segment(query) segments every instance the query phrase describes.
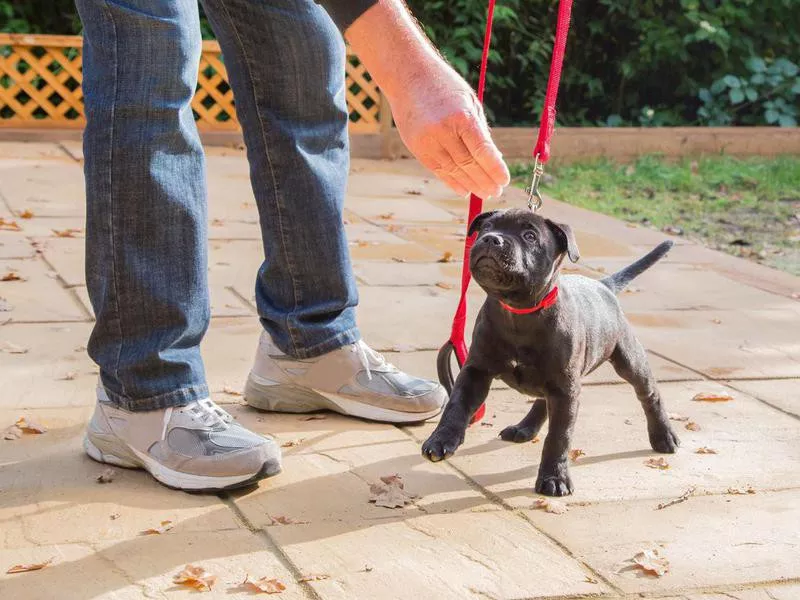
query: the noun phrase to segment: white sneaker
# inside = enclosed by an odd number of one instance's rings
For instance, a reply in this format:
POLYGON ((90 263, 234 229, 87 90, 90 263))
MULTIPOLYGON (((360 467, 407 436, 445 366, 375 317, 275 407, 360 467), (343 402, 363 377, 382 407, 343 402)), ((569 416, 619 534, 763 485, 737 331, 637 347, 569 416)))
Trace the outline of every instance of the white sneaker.
POLYGON ((313 359, 293 359, 279 350, 266 332, 262 332, 253 368, 249 375, 245 389, 244 398, 249 405, 257 409, 280 412, 303 413, 326 409, 348 415, 376 421, 402 423, 419 422, 438 415, 447 400, 446 391, 439 384, 405 374, 386 361, 383 356, 369 348, 363 341, 343 347, 313 359))
POLYGON ((182 407, 136 412, 124 410, 110 403, 104 390, 100 387, 97 392, 97 405, 84 439, 84 449, 89 456, 97 461, 122 467, 146 469, 155 479, 167 486, 188 491, 215 491, 243 487, 281 472, 281 454, 278 445, 272 440, 258 435, 235 423, 230 415, 208 399, 203 399, 182 407))

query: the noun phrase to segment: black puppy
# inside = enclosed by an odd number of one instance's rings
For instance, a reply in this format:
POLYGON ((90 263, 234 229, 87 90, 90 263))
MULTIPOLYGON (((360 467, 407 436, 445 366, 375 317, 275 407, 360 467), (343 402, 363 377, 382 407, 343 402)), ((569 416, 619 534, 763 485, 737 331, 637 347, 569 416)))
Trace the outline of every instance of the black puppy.
POLYGON ((667 253, 673 243, 665 242, 625 269, 600 281, 577 275, 559 276, 559 268, 566 255, 575 263, 580 256, 571 228, 523 210, 483 213, 474 220, 469 233, 479 232, 469 258, 472 275, 488 296, 478 316, 468 359, 457 378, 440 422, 422 448, 423 455, 434 462, 450 457, 464 440, 465 431, 474 412, 485 401, 493 379, 500 378, 513 389, 536 398, 529 413, 518 424, 505 428, 500 435, 505 441, 522 442, 533 440, 549 416, 550 421, 536 484, 537 493, 561 497, 574 491, 568 470, 568 451, 578 412, 581 378, 609 359, 619 375, 633 386, 646 415, 650 444, 657 452, 674 453, 679 441, 668 420, 644 350, 624 316, 615 294, 667 253))

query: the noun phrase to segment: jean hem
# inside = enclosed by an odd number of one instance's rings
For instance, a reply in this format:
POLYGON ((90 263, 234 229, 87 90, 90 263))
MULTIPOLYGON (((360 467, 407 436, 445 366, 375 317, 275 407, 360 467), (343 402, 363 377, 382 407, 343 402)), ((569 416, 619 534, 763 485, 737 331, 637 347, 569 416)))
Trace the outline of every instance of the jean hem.
POLYGON ((111 403, 118 407, 131 412, 142 411, 156 410, 174 407, 181 407, 198 400, 210 397, 208 386, 205 384, 186 387, 163 394, 140 399, 131 399, 112 392, 104 387, 106 393, 111 403))
POLYGON ((344 346, 356 343, 362 338, 358 327, 354 327, 332 337, 321 343, 312 346, 301 348, 294 347, 289 353, 286 349, 281 348, 281 350, 290 354, 295 358, 302 359, 311 359, 328 353, 338 349, 344 346))

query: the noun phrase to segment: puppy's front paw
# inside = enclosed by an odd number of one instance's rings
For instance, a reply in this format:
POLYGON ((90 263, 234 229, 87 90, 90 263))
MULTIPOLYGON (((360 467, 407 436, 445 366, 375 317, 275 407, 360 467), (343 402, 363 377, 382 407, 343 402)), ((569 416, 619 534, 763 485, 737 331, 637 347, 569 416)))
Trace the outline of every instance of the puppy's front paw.
POLYGON ((573 484, 566 467, 550 471, 540 470, 535 487, 535 491, 540 494, 548 496, 564 496, 572 494, 574 490, 573 484))
POLYGON ((680 441, 677 435, 669 424, 666 423, 649 432, 649 438, 652 449, 660 453, 675 453, 677 449, 680 445, 680 441))
POLYGON ((528 442, 534 439, 539 430, 529 427, 521 427, 518 425, 511 425, 502 430, 500 434, 500 438, 505 441, 517 443, 521 443, 528 442))
POLYGON ((455 451, 463 442, 463 436, 447 430, 442 431, 436 430, 422 446, 422 453, 424 457, 433 462, 437 462, 446 459, 453 455, 455 451))

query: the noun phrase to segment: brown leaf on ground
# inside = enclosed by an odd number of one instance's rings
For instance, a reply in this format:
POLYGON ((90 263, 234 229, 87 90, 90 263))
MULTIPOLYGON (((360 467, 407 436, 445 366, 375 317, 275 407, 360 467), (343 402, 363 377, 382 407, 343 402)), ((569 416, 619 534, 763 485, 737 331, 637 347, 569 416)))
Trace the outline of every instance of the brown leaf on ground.
POLYGON ((155 535, 162 534, 172 529, 175 526, 171 520, 165 520, 161 522, 160 526, 142 531, 140 535, 155 535))
POLYGON ((381 484, 370 484, 370 489, 371 495, 369 502, 374 503, 378 506, 389 508, 401 508, 412 502, 420 496, 409 492, 404 489, 404 484, 400 475, 380 476, 381 484))
POLYGON ((53 557, 41 563, 25 564, 15 565, 9 568, 6 572, 8 574, 22 573, 26 572, 37 571, 43 569, 52 564, 56 557, 53 557))
POLYGON ((0 346, 0 352, 4 352, 10 354, 26 354, 30 351, 28 348, 22 347, 8 341, 4 341, 0 346))
POLYGON ((324 574, 312 574, 303 576, 297 580, 300 583, 315 581, 320 581, 330 579, 330 575, 324 574))
POLYGON ((120 516, 120 514, 118 513, 114 513, 109 516, 110 520, 115 520, 119 518, 120 516))
POLYGON ((693 401, 712 402, 724 402, 731 401, 734 399, 731 395, 723 393, 717 393, 711 392, 709 393, 697 393, 692 399, 693 401))
POLYGON ((199 591, 210 591, 217 581, 217 577, 209 573, 202 567, 187 564, 181 572, 174 576, 173 583, 190 587, 199 591))
POLYGON ((537 498, 534 503, 533 508, 538 509, 542 509, 549 513, 556 514, 562 514, 568 512, 568 506, 562 502, 551 498, 537 498))
POLYGON ((422 191, 418 189, 412 188, 404 190, 404 193, 408 195, 413 195, 417 196, 418 195, 422 195, 422 191))
POLYGON ((70 371, 60 378, 58 379, 60 380, 67 381, 71 381, 77 378, 77 373, 73 371, 70 371))
POLYGON ((587 454, 581 449, 571 449, 568 454, 571 462, 576 462, 582 457, 587 454))
POLYGON ((19 217, 23 219, 30 219, 34 217, 35 216, 33 212, 28 209, 25 210, 19 213, 19 217))
POLYGON ((112 482, 116 474, 115 470, 111 468, 106 468, 100 475, 95 478, 98 483, 104 484, 112 482))
POLYGON ((223 220, 218 218, 214 218, 213 220, 212 218, 211 224, 212 226, 219 227, 224 225, 224 221, 223 220))
POLYGON ((233 396, 242 396, 243 394, 242 392, 232 387, 226 386, 223 389, 223 393, 233 396))
POLYGON ((650 468, 662 470, 670 469, 670 466, 667 462, 662 456, 658 458, 651 458, 645 461, 644 465, 650 468))
POLYGON ((685 424, 685 429, 686 429, 690 431, 700 431, 701 429, 700 425, 694 422, 690 421, 685 424))
POLYGON ((59 230, 53 229, 52 231, 55 237, 64 238, 73 238, 78 234, 82 232, 82 229, 76 228, 67 228, 69 229, 59 230))
POLYGON ((675 421, 684 422, 689 420, 689 417, 676 413, 667 413, 668 418, 671 420, 675 421))
POLYGON ((392 212, 382 214, 378 215, 378 218, 382 220, 390 220, 394 218, 394 213, 392 212))
POLYGON ((7 282, 22 281, 26 280, 17 273, 18 272, 13 271, 9 271, 0 278, 0 281, 7 282))
POLYGON ((726 493, 732 495, 751 495, 756 493, 756 491, 751 485, 746 487, 742 487, 736 488, 732 487, 728 488, 726 493))
POLYGON ((454 287, 454 285, 446 282, 437 282, 435 285, 440 288, 443 289, 447 290, 455 288, 454 287))
POLYGON ((297 446, 301 444, 304 440, 304 438, 302 438, 295 440, 291 440, 281 443, 280 447, 283 448, 289 448, 297 446))
POLYGON ((452 252, 448 251, 447 250, 437 262, 442 263, 447 263, 452 262, 453 258, 453 256, 452 252))
POLYGON ((715 449, 703 446, 705 447, 703 447, 698 448, 695 452, 695 453, 700 454, 718 454, 718 453, 715 449))
POLYGON ((370 244, 366 241, 362 240, 357 240, 356 243, 358 247, 366 247, 370 244))
POLYGON ((284 516, 280 515, 275 517, 268 515, 271 520, 271 525, 282 525, 303 524, 307 524, 308 521, 295 520, 289 517, 284 516))
POLYGON ((399 225, 393 224, 391 224, 387 226, 387 231, 391 233, 395 233, 403 230, 403 228, 399 225))
POLYGON ((247 575, 241 585, 246 588, 256 593, 277 594, 282 592, 287 588, 283 583, 276 579, 268 579, 264 577, 254 581, 249 579, 247 575))
POLYGON ((10 221, 3 219, 5 218, 0 218, 0 230, 15 231, 21 231, 22 229, 16 221, 10 221))
POLYGON ((626 562, 630 563, 621 570, 627 570, 631 568, 639 569, 649 575, 657 577, 661 577, 669 571, 669 562, 666 558, 661 557, 657 549, 648 549, 639 552, 626 562))
POLYGON ((309 416, 308 416, 301 419, 303 421, 326 420, 327 416, 322 414, 314 414, 309 416))
POLYGON ((47 428, 34 420, 29 418, 21 417, 16 421, 15 426, 25 433, 41 434, 46 432, 47 428))
POLYGON ((403 258, 399 257, 392 257, 392 261, 399 263, 404 263, 407 261, 403 258))
POLYGON ((537 434, 531 441, 531 443, 537 443, 541 441, 541 439, 537 434))

